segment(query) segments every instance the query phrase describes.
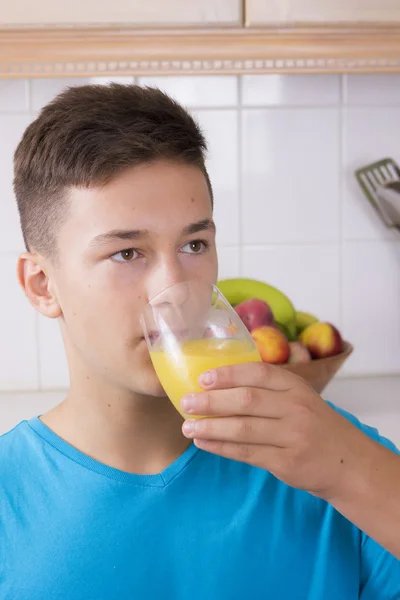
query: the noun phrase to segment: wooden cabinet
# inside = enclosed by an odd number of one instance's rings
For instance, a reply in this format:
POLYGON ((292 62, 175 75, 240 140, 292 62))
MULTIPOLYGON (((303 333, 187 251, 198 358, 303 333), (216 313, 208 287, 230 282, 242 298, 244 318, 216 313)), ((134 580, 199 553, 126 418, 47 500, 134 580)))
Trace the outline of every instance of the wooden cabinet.
POLYGON ((347 24, 351 25, 368 24, 386 24, 400 23, 400 0, 246 0, 245 6, 246 10, 246 25, 250 27, 282 25, 286 26, 301 25, 312 25, 347 24))
POLYGON ((284 73, 335 73, 400 72, 400 0, 10 0, 0 0, 0 78, 43 77, 71 77, 153 75, 284 73))
POLYGON ((69 0, 65 1, 57 0, 15 0, 10 2, 1 1, 0 26, 33 26, 54 25, 58 26, 73 25, 116 25, 147 27, 161 27, 166 28, 180 26, 209 27, 216 26, 242 26, 242 0, 69 0))

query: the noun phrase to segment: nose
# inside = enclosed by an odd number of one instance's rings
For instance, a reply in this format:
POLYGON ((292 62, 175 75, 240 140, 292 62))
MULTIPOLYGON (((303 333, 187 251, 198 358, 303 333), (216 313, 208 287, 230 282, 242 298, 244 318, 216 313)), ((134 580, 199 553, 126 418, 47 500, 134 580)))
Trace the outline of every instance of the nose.
POLYGON ((160 297, 160 302, 171 302, 178 304, 184 301, 184 286, 176 286, 176 284, 182 283, 185 279, 184 271, 177 255, 170 257, 165 257, 157 263, 148 278, 147 285, 147 298, 149 302, 162 292, 164 292, 160 297), (170 293, 164 291, 174 285, 173 298, 170 293))

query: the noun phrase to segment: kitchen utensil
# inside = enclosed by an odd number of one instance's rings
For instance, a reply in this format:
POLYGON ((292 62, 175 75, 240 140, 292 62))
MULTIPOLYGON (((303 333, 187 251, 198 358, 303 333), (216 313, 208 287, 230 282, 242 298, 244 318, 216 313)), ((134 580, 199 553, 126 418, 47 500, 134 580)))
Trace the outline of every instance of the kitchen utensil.
POLYGON ((380 216, 385 225, 389 228, 397 228, 400 232, 400 169, 393 159, 389 158, 385 158, 356 170, 355 175, 366 197, 380 216))

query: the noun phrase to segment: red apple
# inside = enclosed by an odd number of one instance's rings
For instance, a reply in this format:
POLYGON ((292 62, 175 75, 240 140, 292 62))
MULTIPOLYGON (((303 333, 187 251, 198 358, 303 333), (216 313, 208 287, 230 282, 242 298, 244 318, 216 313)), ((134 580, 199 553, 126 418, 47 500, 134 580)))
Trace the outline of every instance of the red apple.
POLYGON ((257 298, 253 298, 245 301, 239 304, 234 307, 236 312, 239 316, 250 332, 257 327, 273 325, 274 321, 273 312, 267 303, 257 298))
POLYGON ((289 358, 288 363, 293 364, 299 364, 306 363, 311 361, 311 355, 308 349, 299 341, 295 341, 293 342, 289 342, 290 350, 290 354, 289 358))
POLYGON ((342 351, 343 345, 343 341, 341 335, 336 327, 329 323, 325 322, 317 322, 310 325, 304 329, 300 335, 300 340, 310 352, 313 358, 322 358, 332 356, 342 351))
POLYGON ((289 343, 284 335, 277 329, 271 326, 262 326, 252 330, 251 334, 261 355, 263 362, 274 364, 282 364, 288 361, 290 354, 290 350, 289 343))

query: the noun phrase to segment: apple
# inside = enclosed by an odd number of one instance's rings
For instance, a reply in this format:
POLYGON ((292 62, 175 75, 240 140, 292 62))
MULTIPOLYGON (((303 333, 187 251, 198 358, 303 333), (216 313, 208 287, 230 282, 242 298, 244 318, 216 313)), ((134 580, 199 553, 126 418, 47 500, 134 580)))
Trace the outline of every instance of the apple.
POLYGON ((293 364, 299 364, 306 363, 311 361, 311 355, 309 351, 302 342, 298 341, 289 342, 290 350, 290 354, 289 358, 288 363, 293 364))
POLYGON ((254 329, 263 326, 268 326, 274 324, 274 317, 271 309, 267 303, 257 298, 252 298, 241 303, 235 306, 234 309, 249 331, 250 332, 254 329))
POLYGON ((252 330, 251 334, 260 353, 262 361, 273 364, 282 364, 288 361, 290 354, 290 348, 289 343, 285 336, 276 328, 272 326, 262 326, 252 330))
POLYGON ((335 355, 342 351, 343 345, 343 341, 340 333, 336 327, 327 322, 317 322, 306 327, 300 335, 300 340, 309 351, 313 358, 323 358, 335 355))

